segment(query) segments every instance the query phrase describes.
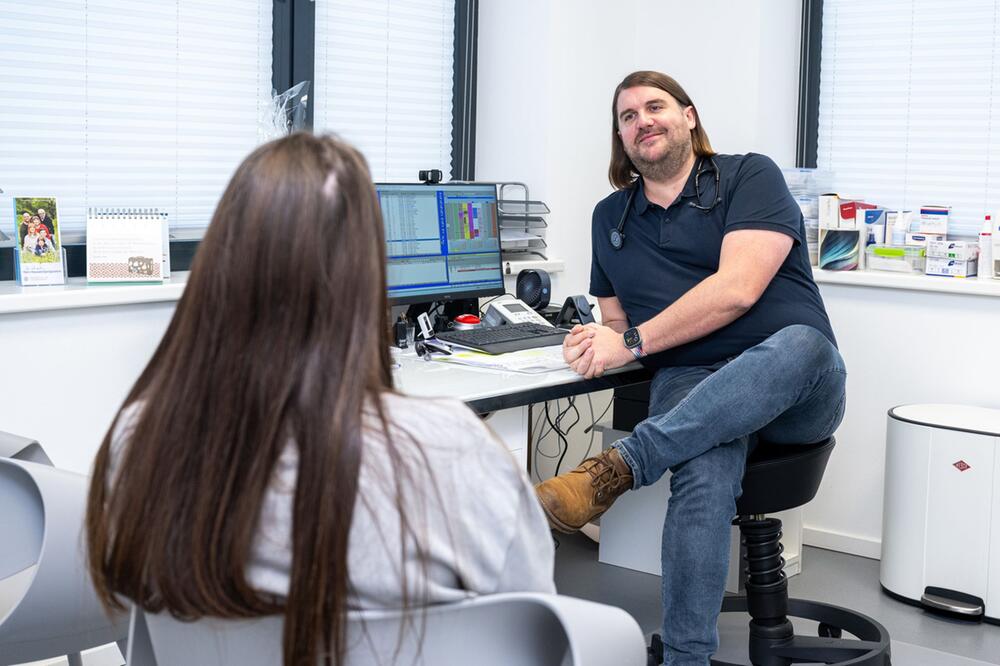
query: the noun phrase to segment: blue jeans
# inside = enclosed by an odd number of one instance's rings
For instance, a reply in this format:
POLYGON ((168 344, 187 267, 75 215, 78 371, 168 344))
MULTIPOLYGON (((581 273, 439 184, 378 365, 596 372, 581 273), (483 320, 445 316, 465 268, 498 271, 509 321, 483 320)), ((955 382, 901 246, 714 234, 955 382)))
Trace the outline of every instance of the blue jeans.
POLYGON ((727 577, 731 521, 735 515, 749 445, 755 436, 773 443, 812 443, 830 437, 840 423, 844 413, 846 369, 838 350, 818 331, 802 324, 785 328, 736 357, 709 367, 666 367, 657 371, 651 385, 649 418, 638 425, 630 436, 614 443, 633 472, 635 488, 655 483, 668 469, 672 472, 671 493, 662 538, 663 637, 669 666, 707 665, 718 646, 717 620, 727 577))

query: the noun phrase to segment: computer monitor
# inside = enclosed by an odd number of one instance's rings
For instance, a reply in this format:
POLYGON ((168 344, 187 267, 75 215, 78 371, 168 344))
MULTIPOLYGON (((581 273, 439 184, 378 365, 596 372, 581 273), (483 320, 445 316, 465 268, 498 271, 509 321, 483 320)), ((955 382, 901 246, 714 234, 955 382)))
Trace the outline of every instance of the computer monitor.
POLYGON ((388 265, 387 270, 389 301, 394 305, 447 301, 500 295, 505 292, 502 274, 496 188, 495 184, 463 184, 459 183, 413 184, 376 184, 385 226, 388 265))

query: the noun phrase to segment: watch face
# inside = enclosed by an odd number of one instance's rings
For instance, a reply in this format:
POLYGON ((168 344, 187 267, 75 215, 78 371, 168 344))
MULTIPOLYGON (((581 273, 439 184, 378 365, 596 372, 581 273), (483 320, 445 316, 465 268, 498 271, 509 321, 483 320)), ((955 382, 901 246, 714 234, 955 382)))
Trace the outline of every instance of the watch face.
POLYGON ((624 340, 626 347, 631 348, 638 347, 641 343, 641 338, 637 328, 632 327, 624 332, 624 340))

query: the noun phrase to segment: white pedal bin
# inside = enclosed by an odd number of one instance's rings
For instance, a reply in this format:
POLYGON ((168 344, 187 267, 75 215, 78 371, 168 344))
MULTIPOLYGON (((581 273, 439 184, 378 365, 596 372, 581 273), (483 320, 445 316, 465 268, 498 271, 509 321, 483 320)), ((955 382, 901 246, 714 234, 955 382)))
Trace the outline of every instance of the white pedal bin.
POLYGON ((916 404, 896 407, 888 411, 880 582, 885 591, 902 600, 1000 624, 1000 524, 1000 409, 944 404, 916 404))

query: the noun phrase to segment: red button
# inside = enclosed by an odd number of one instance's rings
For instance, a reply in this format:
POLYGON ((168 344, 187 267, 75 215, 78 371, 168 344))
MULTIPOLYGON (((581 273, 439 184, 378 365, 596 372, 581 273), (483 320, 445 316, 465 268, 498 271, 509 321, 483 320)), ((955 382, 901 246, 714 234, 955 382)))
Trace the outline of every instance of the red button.
POLYGON ((479 324, 481 319, 477 316, 470 314, 463 314, 455 317, 455 321, 462 324, 479 324))

